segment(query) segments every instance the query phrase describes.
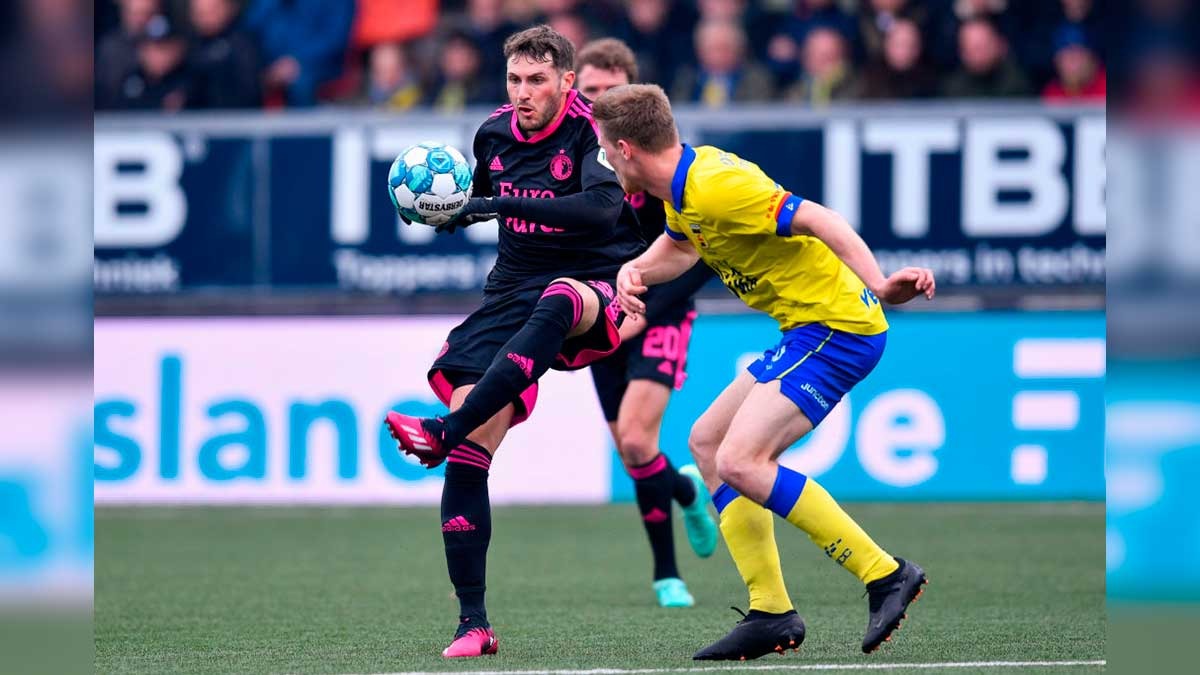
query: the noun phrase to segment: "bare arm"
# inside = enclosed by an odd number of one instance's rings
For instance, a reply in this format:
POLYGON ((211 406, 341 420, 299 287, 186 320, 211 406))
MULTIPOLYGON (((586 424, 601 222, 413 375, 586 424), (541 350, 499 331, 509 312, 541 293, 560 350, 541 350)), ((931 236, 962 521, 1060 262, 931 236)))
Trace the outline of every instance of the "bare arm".
POLYGON ((806 200, 800 204, 792 218, 791 234, 813 236, 826 244, 840 260, 850 268, 877 297, 891 304, 902 304, 922 293, 931 300, 935 293, 935 282, 932 272, 925 268, 908 267, 898 271, 889 277, 884 276, 874 256, 864 241, 842 217, 834 211, 814 202, 806 200))
POLYGON ((619 302, 627 314, 641 314, 645 312, 645 303, 637 297, 645 292, 648 286, 664 283, 679 277, 693 266, 699 258, 699 254, 689 241, 676 241, 664 233, 658 237, 642 255, 627 263, 619 271, 617 281, 619 302))

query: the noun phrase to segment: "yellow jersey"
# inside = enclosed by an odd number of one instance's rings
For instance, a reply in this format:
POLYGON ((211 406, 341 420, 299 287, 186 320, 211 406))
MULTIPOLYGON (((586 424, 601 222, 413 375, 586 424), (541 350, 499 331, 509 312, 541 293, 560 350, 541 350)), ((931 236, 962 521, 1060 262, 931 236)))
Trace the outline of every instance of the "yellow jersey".
POLYGON ((879 301, 863 282, 818 238, 791 234, 791 220, 802 199, 783 189, 754 164, 712 146, 689 147, 686 143, 672 182, 672 200, 665 204, 667 234, 678 241, 688 240, 729 289, 751 307, 771 315, 784 331, 814 323, 858 335, 876 335, 889 329, 879 301))

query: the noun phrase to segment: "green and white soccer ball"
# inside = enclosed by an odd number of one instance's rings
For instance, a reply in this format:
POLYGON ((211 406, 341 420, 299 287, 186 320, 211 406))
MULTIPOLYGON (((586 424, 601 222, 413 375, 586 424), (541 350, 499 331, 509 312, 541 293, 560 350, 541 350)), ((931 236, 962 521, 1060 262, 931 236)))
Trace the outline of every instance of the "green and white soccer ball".
POLYGON ((472 193, 472 174, 465 157, 454 147, 436 141, 425 141, 404 150, 395 160, 390 169, 388 179, 389 195, 393 204, 399 213, 410 221, 435 226, 448 222, 465 206, 472 193))

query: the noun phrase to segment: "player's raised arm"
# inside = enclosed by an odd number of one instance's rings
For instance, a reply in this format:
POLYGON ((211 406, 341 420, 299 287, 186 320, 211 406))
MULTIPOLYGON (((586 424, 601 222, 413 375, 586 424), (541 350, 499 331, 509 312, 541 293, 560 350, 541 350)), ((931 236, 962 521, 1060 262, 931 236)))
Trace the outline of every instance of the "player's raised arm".
POLYGON ((932 271, 925 268, 909 267, 901 269, 890 276, 884 276, 874 256, 865 242, 840 214, 813 201, 804 200, 795 210, 791 223, 791 234, 812 236, 822 241, 849 267, 878 298, 891 304, 902 304, 922 294, 931 300, 935 294, 935 281, 932 271))
POLYGON ((641 314, 645 312, 645 304, 637 296, 645 292, 648 286, 660 284, 676 279, 690 269, 699 260, 699 255, 694 247, 688 241, 678 241, 664 233, 658 237, 644 253, 624 265, 618 273, 617 282, 618 299, 627 314, 641 314))

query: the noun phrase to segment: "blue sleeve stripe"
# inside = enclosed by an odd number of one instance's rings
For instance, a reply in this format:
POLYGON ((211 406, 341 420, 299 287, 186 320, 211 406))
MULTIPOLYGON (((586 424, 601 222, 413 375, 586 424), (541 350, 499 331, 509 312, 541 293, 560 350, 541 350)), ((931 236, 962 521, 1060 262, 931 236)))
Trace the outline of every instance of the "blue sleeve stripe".
POLYGON ((684 241, 687 239, 686 235, 677 232, 673 230, 668 226, 664 226, 665 233, 673 239, 677 241, 684 241))
POLYGON ((792 219, 800 205, 804 200, 800 197, 790 193, 786 193, 788 194, 782 199, 775 215, 776 223, 776 236, 785 237, 791 236, 791 225, 792 219))

